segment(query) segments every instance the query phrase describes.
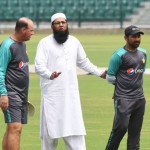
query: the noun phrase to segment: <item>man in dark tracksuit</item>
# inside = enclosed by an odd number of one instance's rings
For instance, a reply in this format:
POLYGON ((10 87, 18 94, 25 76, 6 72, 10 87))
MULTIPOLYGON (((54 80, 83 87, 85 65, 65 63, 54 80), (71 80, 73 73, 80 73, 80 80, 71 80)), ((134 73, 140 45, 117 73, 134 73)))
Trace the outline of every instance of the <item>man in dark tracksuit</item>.
POLYGON ((106 150, 117 150, 122 139, 126 132, 128 131, 127 148, 127 150, 139 150, 140 148, 140 134, 142 126, 143 121, 143 117, 145 109, 145 99, 143 91, 143 74, 145 70, 146 66, 147 55, 145 50, 141 48, 139 48, 141 38, 141 34, 145 34, 137 27, 135 26, 130 26, 125 29, 125 35, 126 45, 118 49, 111 57, 108 69, 106 79, 107 77, 108 82, 115 85, 114 98, 115 113, 112 131, 106 147, 106 150))
POLYGON ((34 35, 33 28, 33 22, 28 18, 24 17, 19 19, 16 23, 15 32, 11 37, 9 37, 5 40, 4 40, 0 46, 0 106, 2 109, 4 114, 5 122, 7 125, 6 132, 3 139, 3 144, 2 149, 5 150, 11 149, 12 150, 19 150, 20 140, 21 131, 22 127, 22 124, 27 124, 28 101, 28 92, 29 80, 28 57, 26 53, 26 46, 24 42, 24 41, 28 41, 33 33, 34 35))

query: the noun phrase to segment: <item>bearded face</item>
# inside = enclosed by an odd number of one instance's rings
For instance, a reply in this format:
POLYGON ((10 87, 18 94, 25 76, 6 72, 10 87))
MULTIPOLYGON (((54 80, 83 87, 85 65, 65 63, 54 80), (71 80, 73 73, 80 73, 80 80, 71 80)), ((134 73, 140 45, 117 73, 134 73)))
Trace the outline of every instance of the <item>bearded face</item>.
POLYGON ((68 38, 68 36, 69 34, 67 21, 63 18, 58 18, 57 20, 56 18, 52 24, 52 27, 55 40, 60 44, 64 43, 68 38))
POLYGON ((129 36, 127 41, 129 46, 134 49, 135 48, 139 47, 141 39, 139 38, 141 37, 139 33, 138 34, 132 35, 129 36))
POLYGON ((63 31, 58 31, 57 29, 53 28, 53 32, 55 40, 60 44, 64 43, 68 38, 69 33, 68 28, 67 26, 67 29, 63 31))
POLYGON ((126 44, 126 49, 130 51, 134 51, 139 47, 141 40, 141 35, 142 34, 138 33, 137 34, 125 36, 126 44))

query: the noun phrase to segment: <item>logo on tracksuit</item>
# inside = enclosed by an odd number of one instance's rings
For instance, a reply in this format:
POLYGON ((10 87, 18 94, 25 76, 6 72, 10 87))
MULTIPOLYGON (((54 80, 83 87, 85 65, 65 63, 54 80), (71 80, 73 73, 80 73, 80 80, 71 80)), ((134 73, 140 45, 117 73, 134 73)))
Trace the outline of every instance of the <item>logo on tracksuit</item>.
POLYGON ((19 64, 19 68, 23 69, 25 66, 28 66, 28 62, 25 63, 21 61, 19 64))
POLYGON ((23 69, 24 67, 24 63, 21 61, 19 64, 19 68, 23 69))
POLYGON ((134 73, 135 72, 133 68, 129 68, 127 71, 127 72, 129 75, 133 75, 134 73))
POLYGON ((134 70, 133 68, 129 68, 127 71, 127 72, 129 75, 133 75, 135 72, 135 74, 138 73, 143 73, 145 71, 142 69, 136 69, 134 70))

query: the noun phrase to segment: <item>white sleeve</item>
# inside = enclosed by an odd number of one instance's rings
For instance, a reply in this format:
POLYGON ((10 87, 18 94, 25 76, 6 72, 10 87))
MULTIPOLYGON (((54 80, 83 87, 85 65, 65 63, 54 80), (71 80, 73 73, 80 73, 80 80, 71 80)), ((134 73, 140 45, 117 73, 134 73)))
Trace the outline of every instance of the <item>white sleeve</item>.
POLYGON ((48 54, 47 50, 43 42, 41 40, 39 44, 38 44, 35 60, 35 72, 41 76, 42 77, 48 79, 50 79, 50 77, 52 73, 52 71, 51 73, 47 67, 48 55, 48 54))
POLYGON ((106 80, 107 78, 108 83, 113 84, 115 84, 116 80, 116 77, 114 76, 106 75, 106 80))
POLYGON ((96 66, 90 62, 90 61, 87 57, 85 52, 81 44, 80 43, 79 41, 78 46, 79 44, 78 48, 77 61, 78 68, 79 67, 90 73, 95 75, 100 76, 102 75, 102 72, 96 67, 98 66, 96 66))

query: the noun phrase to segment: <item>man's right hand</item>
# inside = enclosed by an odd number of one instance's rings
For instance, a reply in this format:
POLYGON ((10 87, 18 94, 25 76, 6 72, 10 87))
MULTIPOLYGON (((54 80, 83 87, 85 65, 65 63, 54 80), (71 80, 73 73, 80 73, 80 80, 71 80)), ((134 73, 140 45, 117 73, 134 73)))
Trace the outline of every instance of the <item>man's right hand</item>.
POLYGON ((0 100, 0 107, 4 110, 6 110, 8 107, 8 96, 6 95, 1 95, 0 100))
POLYGON ((62 72, 53 72, 50 77, 51 81, 52 80, 58 77, 61 73, 62 72))

